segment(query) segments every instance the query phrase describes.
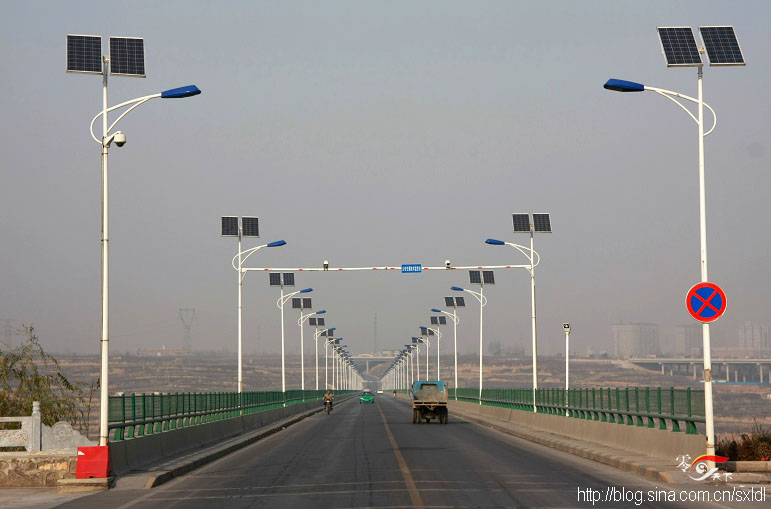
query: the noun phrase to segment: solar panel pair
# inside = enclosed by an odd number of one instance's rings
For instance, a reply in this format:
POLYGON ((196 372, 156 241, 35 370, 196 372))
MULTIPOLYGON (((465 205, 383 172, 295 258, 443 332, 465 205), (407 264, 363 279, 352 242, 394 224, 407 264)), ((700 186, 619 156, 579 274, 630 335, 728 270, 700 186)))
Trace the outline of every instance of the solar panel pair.
MULTIPOLYGON (((699 51, 691 27, 657 27, 662 48, 668 67, 683 66, 699 66, 703 65, 699 51)), ((742 52, 732 26, 703 26, 698 28, 711 66, 745 65, 742 52)))
POLYGON ((292 298, 292 309, 312 309, 312 298, 292 298))
MULTIPOLYGON (((530 215, 526 213, 512 213, 514 232, 517 233, 529 233, 531 228, 530 215)), ((549 213, 534 213, 532 226, 535 232, 544 233, 551 233, 550 218, 549 213)))
POLYGON ((295 285, 294 277, 294 273, 274 273, 269 273, 269 286, 282 286, 286 287, 295 285))
POLYGON ((479 284, 481 285, 483 281, 485 284, 495 284, 494 275, 494 271, 481 271, 481 277, 480 275, 480 271, 475 271, 471 270, 473 271, 469 271, 470 283, 473 284, 479 284))
MULTIPOLYGON (((259 237, 259 219, 256 217, 242 217, 241 220, 242 235, 245 237, 259 237)), ((224 216, 221 218, 222 224, 222 236, 239 236, 239 217, 235 216, 224 216)))
POLYGON ((465 301, 463 297, 453 297, 449 296, 451 297, 445 297, 445 307, 464 307, 465 305, 465 301))
MULTIPOLYGON (((102 74, 103 70, 102 65, 101 36, 67 34, 66 53, 67 72, 93 74, 102 74)), ((144 44, 143 38, 118 37, 110 37, 109 43, 110 47, 110 75, 116 75, 134 77, 145 77, 144 44)))

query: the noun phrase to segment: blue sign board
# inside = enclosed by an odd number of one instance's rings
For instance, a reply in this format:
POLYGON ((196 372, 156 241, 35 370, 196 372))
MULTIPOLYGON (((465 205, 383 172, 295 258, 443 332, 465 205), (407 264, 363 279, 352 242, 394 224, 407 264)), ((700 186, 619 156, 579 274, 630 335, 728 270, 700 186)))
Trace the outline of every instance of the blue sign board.
POLYGON ((715 322, 725 311, 727 302, 725 294, 719 286, 713 283, 707 282, 703 282, 693 286, 686 295, 686 305, 689 312, 693 318, 703 323, 715 322))
POLYGON ((403 263, 401 272, 404 273, 418 273, 422 272, 422 264, 404 264, 403 263))

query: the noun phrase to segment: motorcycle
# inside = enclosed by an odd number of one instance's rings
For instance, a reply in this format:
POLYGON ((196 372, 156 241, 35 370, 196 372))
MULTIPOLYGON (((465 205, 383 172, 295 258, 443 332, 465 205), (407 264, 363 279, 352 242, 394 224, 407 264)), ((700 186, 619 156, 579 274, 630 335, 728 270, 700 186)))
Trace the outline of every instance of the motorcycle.
POLYGON ((329 414, 332 409, 332 401, 328 400, 325 400, 324 403, 326 413, 329 414))

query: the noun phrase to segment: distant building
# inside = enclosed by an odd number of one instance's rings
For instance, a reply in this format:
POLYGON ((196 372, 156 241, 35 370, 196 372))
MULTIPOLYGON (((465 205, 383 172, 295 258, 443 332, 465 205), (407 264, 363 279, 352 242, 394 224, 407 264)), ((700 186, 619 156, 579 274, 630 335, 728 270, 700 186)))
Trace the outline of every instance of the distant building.
POLYGON ((633 357, 639 357, 655 355, 659 355, 659 328, 658 324, 648 323, 620 323, 612 326, 612 331, 614 347, 615 357, 621 359, 633 357))
POLYGON ((739 330, 739 347, 743 349, 752 351, 752 356, 758 358, 767 358, 771 357, 771 324, 762 324, 745 321, 739 330))
POLYGON ((702 326, 698 324, 689 324, 676 326, 674 332, 674 339, 669 348, 665 348, 668 354, 675 356, 693 357, 698 358, 702 356, 702 348, 703 344, 702 331, 702 326))

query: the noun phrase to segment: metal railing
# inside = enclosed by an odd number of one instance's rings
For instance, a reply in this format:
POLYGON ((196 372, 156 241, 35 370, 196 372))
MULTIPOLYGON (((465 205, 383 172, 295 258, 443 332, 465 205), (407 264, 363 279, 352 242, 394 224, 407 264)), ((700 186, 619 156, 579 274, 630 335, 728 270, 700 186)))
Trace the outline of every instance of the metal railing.
MULTIPOLYGON (((108 430, 114 430, 111 440, 116 441, 131 439, 172 430, 241 416, 310 401, 318 401, 323 398, 324 390, 289 390, 284 393, 279 391, 223 392, 199 393, 170 393, 134 394, 113 396, 109 396, 108 430)), ((335 397, 347 394, 353 391, 333 391, 335 397)))
MULTIPOLYGON (((565 416, 574 418, 652 428, 681 432, 680 422, 685 423, 685 434, 697 434, 696 423, 705 423, 704 400, 704 390, 666 388, 632 387, 624 388, 593 388, 571 389, 566 393, 565 389, 555 388, 536 389, 536 408, 539 413, 565 416)), ((529 411, 533 412, 533 390, 529 388, 516 388, 514 389, 483 389, 481 404, 529 411)), ((457 388, 457 400, 479 403, 479 388, 457 388)))

